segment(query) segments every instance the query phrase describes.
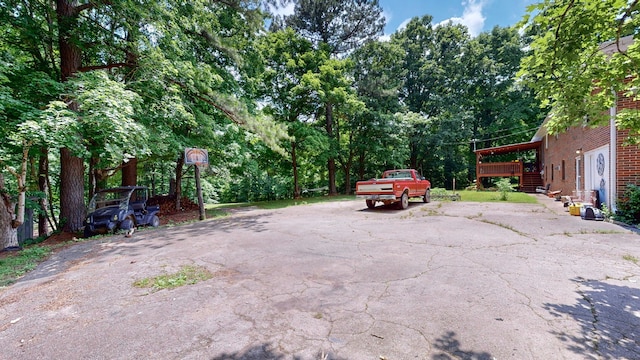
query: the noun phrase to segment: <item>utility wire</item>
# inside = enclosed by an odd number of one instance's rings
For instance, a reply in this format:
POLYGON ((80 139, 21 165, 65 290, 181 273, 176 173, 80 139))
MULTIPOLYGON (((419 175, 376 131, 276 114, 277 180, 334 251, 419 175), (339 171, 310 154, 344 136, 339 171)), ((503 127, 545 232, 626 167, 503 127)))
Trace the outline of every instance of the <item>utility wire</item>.
MULTIPOLYGON (((535 127, 518 132, 509 134, 507 135, 500 136, 487 139, 476 139, 476 143, 491 141, 497 140, 529 132, 538 129, 538 127, 535 127)), ((470 141, 466 141, 455 143, 448 143, 440 144, 443 146, 451 146, 462 145, 466 145, 474 141, 472 140, 468 140, 470 141)))

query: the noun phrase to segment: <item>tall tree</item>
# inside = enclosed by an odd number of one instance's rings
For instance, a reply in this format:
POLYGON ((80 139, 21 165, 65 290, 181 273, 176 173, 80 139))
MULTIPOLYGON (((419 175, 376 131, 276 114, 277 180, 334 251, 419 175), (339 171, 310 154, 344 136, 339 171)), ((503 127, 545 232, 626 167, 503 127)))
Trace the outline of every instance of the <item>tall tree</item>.
POLYGON ((42 106, 57 93, 56 82, 44 73, 26 71, 25 64, 5 49, 0 49, 0 121, 3 125, 0 129, 0 136, 3 140, 0 144, 0 240, 5 248, 17 247, 17 229, 24 221, 26 201, 26 193, 28 189, 28 168, 33 148, 39 148, 45 145, 43 141, 45 132, 40 119, 42 106), (5 173, 11 176, 5 178, 5 173))
POLYGON ((408 117, 410 126, 410 154, 408 166, 418 169, 429 169, 432 173, 426 175, 435 180, 435 184, 442 185, 437 179, 451 179, 452 173, 444 174, 445 168, 436 166, 453 151, 457 157, 462 157, 457 146, 447 148, 439 144, 443 138, 452 138, 443 132, 452 131, 446 127, 436 126, 441 122, 448 123, 453 119, 464 124, 463 119, 468 119, 468 111, 465 106, 465 91, 470 80, 466 76, 465 49, 470 40, 467 30, 464 26, 448 24, 432 26, 430 16, 412 19, 406 28, 393 36, 392 41, 405 49, 405 57, 403 63, 406 70, 406 76, 400 96, 411 113, 423 115, 417 117, 413 115, 408 117), (433 137, 433 133, 441 135, 433 137))
POLYGON ((298 164, 299 152, 307 139, 313 132, 308 121, 304 122, 313 116, 314 111, 318 105, 319 99, 313 88, 304 80, 305 76, 319 71, 320 64, 327 60, 326 55, 313 49, 311 42, 301 37, 291 29, 269 33, 260 40, 260 48, 265 60, 264 65, 265 69, 261 74, 258 87, 258 96, 266 103, 265 111, 277 120, 287 125, 289 134, 291 138, 288 149, 291 161, 293 177, 293 190, 294 198, 298 198, 301 194, 299 185, 298 164))
MULTIPOLYGON (((342 55, 364 43, 381 36, 385 21, 378 0, 329 0, 325 1, 305 0, 297 0, 295 3, 294 14, 286 18, 284 23, 296 30, 315 44, 317 49, 325 49, 332 55, 342 55)), ((326 102, 323 111, 326 132, 331 142, 336 143, 336 136, 333 109, 334 103, 326 102)), ((337 195, 336 180, 336 162, 335 155, 330 152, 327 162, 329 189, 329 195, 337 195)))
POLYGON ((352 74, 356 91, 359 99, 365 104, 366 108, 355 116, 350 123, 351 147, 356 157, 357 175, 358 179, 376 176, 386 169, 404 166, 407 147, 406 138, 401 135, 404 131, 394 114, 402 110, 399 95, 404 82, 406 71, 402 66, 405 54, 404 49, 394 42, 382 41, 371 41, 354 51, 349 57, 354 63, 352 74))
MULTIPOLYGON (((527 34, 531 36, 531 54, 522 61, 521 74, 529 86, 534 89, 543 106, 551 106, 553 115, 547 125, 550 134, 560 132, 569 127, 587 122, 591 125, 598 125, 608 121, 608 109, 614 104, 618 94, 635 97, 640 83, 640 44, 636 41, 628 46, 622 41, 625 36, 635 35, 640 25, 640 1, 610 0, 597 1, 579 0, 545 0, 529 7, 527 15, 521 25, 525 25, 527 34), (603 45, 609 45, 612 51, 602 52, 603 45)), ((615 117, 618 128, 630 130, 630 140, 638 143, 640 135, 640 116, 636 110, 621 109, 615 117)))

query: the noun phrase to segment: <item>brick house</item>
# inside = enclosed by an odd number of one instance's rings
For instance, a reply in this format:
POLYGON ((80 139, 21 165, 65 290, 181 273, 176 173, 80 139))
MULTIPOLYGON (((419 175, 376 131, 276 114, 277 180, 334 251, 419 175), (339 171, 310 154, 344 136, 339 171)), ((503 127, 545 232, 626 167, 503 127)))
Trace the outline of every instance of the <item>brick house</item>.
MULTIPOLYGON (((530 145, 536 152, 536 169, 543 184, 551 190, 562 190, 562 194, 581 198, 585 201, 595 203, 603 203, 613 210, 617 210, 616 201, 624 192, 628 184, 640 185, 640 146, 622 144, 628 138, 628 131, 616 129, 615 116, 620 109, 640 109, 640 101, 618 94, 616 104, 609 110, 610 120, 608 125, 593 128, 589 126, 578 126, 570 128, 565 132, 555 135, 548 135, 545 125, 550 118, 547 117, 532 139, 530 145)), ((482 174, 481 156, 491 149, 476 150, 477 157, 478 183, 483 176, 492 176, 491 172, 482 174)), ((603 44, 602 51, 607 52, 615 51, 613 44, 603 44)), ((620 40, 626 48, 633 40, 630 36, 620 40)), ((532 192, 521 179, 521 190, 532 192)), ((492 150, 497 151, 506 147, 499 147, 492 150)), ((524 179, 528 176, 524 173, 520 178, 524 179)))

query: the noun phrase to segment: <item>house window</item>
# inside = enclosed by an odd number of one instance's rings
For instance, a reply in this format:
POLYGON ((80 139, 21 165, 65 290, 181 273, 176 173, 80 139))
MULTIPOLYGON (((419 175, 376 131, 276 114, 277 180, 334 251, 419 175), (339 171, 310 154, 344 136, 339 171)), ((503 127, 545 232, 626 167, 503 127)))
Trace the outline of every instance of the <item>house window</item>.
POLYGON ((551 172, 551 181, 554 181, 554 174, 555 168, 554 164, 552 164, 551 169, 552 169, 551 172))
POLYGON ((565 168, 565 160, 562 160, 561 172, 561 176, 563 181, 566 179, 565 168))

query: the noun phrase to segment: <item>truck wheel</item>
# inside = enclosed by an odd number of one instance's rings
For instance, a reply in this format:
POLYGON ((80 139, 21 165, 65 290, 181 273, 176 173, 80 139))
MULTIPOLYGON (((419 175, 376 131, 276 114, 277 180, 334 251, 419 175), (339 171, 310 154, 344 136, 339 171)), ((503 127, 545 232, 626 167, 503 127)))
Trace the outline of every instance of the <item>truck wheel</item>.
POLYGON ((153 215, 150 222, 150 226, 154 227, 158 227, 160 225, 160 221, 157 215, 153 215))
POLYGON ((366 200, 366 204, 369 209, 373 209, 375 206, 376 201, 374 200, 366 200))
POLYGON ((423 199, 424 203, 429 203, 431 201, 430 194, 430 189, 427 189, 424 196, 423 195, 423 199))
POLYGON ((129 217, 128 217, 122 221, 119 226, 119 229, 127 231, 134 227, 135 225, 134 220, 129 217))
POLYGON ((399 208, 402 209, 407 209, 409 205, 409 201, 408 194, 405 192, 404 192, 401 197, 401 199, 399 203, 399 208))
POLYGON ((135 221, 130 217, 129 217, 125 219, 120 223, 119 229, 124 231, 125 237, 131 237, 133 234, 135 230, 135 221))

